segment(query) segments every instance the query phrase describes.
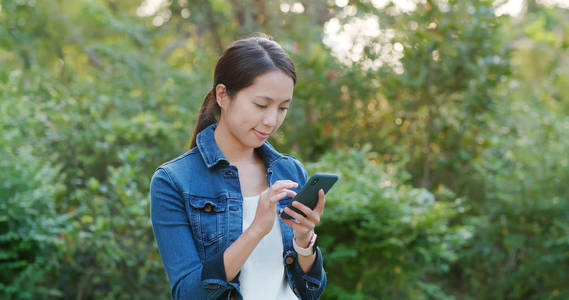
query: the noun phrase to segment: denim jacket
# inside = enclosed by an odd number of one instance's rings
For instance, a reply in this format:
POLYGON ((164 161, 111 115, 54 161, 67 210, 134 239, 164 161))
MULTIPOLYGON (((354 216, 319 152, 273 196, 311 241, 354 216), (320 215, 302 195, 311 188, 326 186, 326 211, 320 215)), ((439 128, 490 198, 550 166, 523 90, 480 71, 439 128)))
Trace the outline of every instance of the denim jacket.
MULTIPOLYGON (((153 231, 170 284, 172 299, 242 299, 239 282, 239 274, 232 280, 228 282, 226 278, 223 253, 242 233, 242 197, 237 168, 229 163, 216 144, 214 137, 215 123, 200 132, 196 139, 196 146, 182 155, 159 166, 153 175, 150 185, 150 209, 153 231)), ((316 248, 316 259, 311 269, 306 274, 297 262, 297 254, 292 247, 293 229, 278 218, 282 234, 283 250, 282 257, 289 286, 300 299, 318 299, 322 293, 326 284, 326 279, 320 249, 316 248)), ((255 149, 265 163, 268 186, 279 180, 288 179, 298 183, 297 193, 307 179, 307 175, 300 162, 290 156, 279 153, 266 141, 261 147, 255 149)), ((293 200, 289 196, 277 202, 277 212, 293 200)))

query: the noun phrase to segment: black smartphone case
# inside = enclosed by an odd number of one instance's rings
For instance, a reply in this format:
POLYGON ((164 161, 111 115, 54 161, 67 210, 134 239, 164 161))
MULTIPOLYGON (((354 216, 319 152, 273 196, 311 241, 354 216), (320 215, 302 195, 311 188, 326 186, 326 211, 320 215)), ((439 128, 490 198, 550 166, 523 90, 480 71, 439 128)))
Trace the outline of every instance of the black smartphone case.
MULTIPOLYGON (((303 204, 312 209, 314 209, 317 204, 318 200, 318 190, 322 188, 326 194, 335 183, 339 177, 335 174, 315 173, 309 179, 302 188, 300 192, 296 195, 293 201, 298 201, 303 204)), ((300 214, 306 216, 303 212, 292 206, 292 200, 287 207, 300 214)), ((285 219, 294 219, 287 214, 283 211, 280 216, 285 219)))

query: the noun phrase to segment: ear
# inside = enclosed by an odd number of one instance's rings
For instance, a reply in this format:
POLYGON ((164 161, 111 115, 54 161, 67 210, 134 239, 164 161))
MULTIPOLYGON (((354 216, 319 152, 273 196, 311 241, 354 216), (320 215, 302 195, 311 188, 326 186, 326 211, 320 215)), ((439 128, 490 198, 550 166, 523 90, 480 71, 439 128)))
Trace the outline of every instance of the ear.
POLYGON ((227 106, 229 100, 229 96, 227 92, 226 86, 223 84, 217 84, 215 89, 216 97, 217 104, 223 109, 227 106))

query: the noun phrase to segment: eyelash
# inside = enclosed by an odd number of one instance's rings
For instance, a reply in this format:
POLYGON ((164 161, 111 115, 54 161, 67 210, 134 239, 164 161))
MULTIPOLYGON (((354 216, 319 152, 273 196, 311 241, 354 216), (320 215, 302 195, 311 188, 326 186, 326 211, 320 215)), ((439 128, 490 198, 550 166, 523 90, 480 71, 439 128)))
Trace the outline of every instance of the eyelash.
MULTIPOLYGON (((258 107, 262 109, 268 108, 267 107, 267 105, 256 104, 254 104, 258 107)), ((288 110, 288 107, 279 107, 280 110, 284 111, 288 110)))

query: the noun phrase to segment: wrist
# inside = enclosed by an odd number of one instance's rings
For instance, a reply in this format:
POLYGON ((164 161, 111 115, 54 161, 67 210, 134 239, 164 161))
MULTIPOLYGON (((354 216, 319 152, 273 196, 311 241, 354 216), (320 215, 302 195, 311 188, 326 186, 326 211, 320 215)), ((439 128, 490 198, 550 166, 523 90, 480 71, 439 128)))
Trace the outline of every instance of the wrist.
POLYGON ((297 237, 296 235, 294 238, 298 246, 300 246, 303 248, 307 248, 309 245, 313 236, 314 232, 308 232, 310 233, 297 237))
POLYGON ((299 245, 296 239, 297 238, 293 238, 293 247, 297 254, 301 256, 310 256, 314 254, 315 252, 315 245, 317 236, 314 232, 310 233, 312 234, 310 239, 307 245, 303 246, 299 245))

